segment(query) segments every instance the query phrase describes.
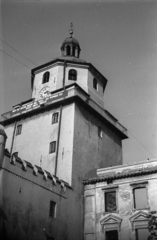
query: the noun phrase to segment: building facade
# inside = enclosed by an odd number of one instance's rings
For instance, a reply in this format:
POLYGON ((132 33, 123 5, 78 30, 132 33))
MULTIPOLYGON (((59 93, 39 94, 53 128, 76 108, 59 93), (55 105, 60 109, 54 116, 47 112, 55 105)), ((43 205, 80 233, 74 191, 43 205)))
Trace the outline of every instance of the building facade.
MULTIPOLYGON (((83 187, 82 180, 95 174, 97 168, 113 166, 122 164, 122 140, 127 138, 127 131, 104 107, 103 99, 107 82, 106 78, 91 64, 79 58, 81 49, 77 40, 73 38, 71 30, 70 37, 64 40, 61 47, 61 57, 55 59, 32 70, 32 98, 13 107, 12 111, 2 115, 1 124, 5 127, 5 131, 7 136, 6 148, 8 149, 11 160, 13 155, 22 161, 29 162, 32 166, 36 166, 50 173, 51 176, 59 179, 67 185, 69 190, 75 197, 72 202, 71 197, 67 197, 67 203, 72 209, 75 208, 75 214, 67 219, 75 225, 75 239, 83 239, 84 217, 83 192, 83 187)), ((53 237, 56 239, 74 239, 73 234, 67 234, 63 237, 53 237)), ((9 215, 4 204, 4 198, 0 205, 9 218, 9 215)), ((40 198, 43 199, 43 194, 34 196, 36 203, 40 198)), ((70 233, 71 224, 69 224, 66 232, 70 233)), ((10 184, 15 184, 5 181, 5 188, 10 184)), ((12 197, 7 196, 10 201, 12 201, 12 197)), ((29 236, 27 239, 36 239, 29 236)), ((66 211, 71 211, 67 207, 66 211)), ((21 238, 24 239, 24 234, 21 238)), ((1 175, 3 171, 1 168, 1 175)))
POLYGON ((97 177, 85 180, 84 179, 85 190, 84 194, 85 202, 85 239, 91 240, 95 239, 100 240, 147 240, 147 237, 151 235, 148 230, 148 217, 150 211, 157 211, 157 171, 157 159, 138 163, 99 169, 97 171, 97 177))

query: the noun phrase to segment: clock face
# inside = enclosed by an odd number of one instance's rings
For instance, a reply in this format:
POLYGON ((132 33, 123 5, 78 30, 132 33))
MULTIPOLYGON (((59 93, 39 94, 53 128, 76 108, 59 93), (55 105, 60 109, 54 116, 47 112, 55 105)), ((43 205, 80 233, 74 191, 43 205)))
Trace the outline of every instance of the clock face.
POLYGON ((46 86, 42 88, 39 93, 39 98, 45 98, 51 95, 50 90, 51 89, 47 86, 46 86))

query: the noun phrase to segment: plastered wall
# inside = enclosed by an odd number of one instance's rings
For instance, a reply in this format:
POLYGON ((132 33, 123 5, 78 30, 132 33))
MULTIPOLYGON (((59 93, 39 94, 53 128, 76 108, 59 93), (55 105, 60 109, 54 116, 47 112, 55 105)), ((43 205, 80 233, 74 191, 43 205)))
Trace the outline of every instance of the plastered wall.
POLYGON ((86 111, 86 109, 81 106, 76 104, 75 107, 75 112, 74 135, 73 159, 73 179, 77 179, 77 180, 86 178, 86 174, 95 169, 103 167, 107 167, 122 164, 122 153, 121 138, 113 131, 112 131, 110 127, 106 125, 104 121, 101 121, 99 117, 96 114, 86 111), (98 125, 102 130, 102 139, 98 135, 98 125))
MULTIPOLYGON (((155 172, 154 174, 143 176, 122 179, 120 180, 114 180, 113 184, 108 184, 105 182, 98 183, 85 186, 84 198, 85 208, 86 209, 85 214, 85 227, 84 229, 85 239, 91 240, 95 239, 100 240, 105 240, 105 229, 114 230, 118 230, 118 234, 119 240, 136 240, 135 229, 144 229, 144 236, 139 240, 145 240, 149 234, 147 229, 148 225, 148 220, 146 217, 149 211, 157 211, 157 175, 155 172), (143 182, 147 182, 146 186, 147 190, 147 200, 148 204, 147 208, 139 209, 135 209, 134 206, 133 190, 132 183, 141 183, 143 182), (112 188, 113 190, 114 186, 117 190, 117 211, 112 213, 105 213, 105 203, 104 194, 105 190, 112 188), (102 226, 103 219, 111 214, 117 217, 121 222, 120 226, 114 219, 105 220, 102 226)), ((142 195, 141 200, 142 202, 142 195)))
MULTIPOLYGON (((17 126, 22 123, 22 131, 20 135, 15 134, 12 153, 17 152, 19 157, 32 163, 42 167, 42 168, 51 172, 51 174, 54 174, 56 161, 56 151, 53 153, 49 153, 50 142, 57 141, 58 137, 59 117, 58 119, 58 123, 52 124, 52 114, 56 112, 60 112, 60 108, 56 108, 25 119, 23 119, 17 123, 17 126)), ((63 107, 62 111, 61 124, 60 136, 59 147, 59 153, 57 165, 57 173, 59 177, 71 184, 71 179, 72 157, 73 140, 74 118, 74 104, 70 104, 63 107)), ((13 134, 14 129, 14 125, 12 124, 7 126, 6 126, 5 130, 8 137, 8 140, 6 144, 6 148, 10 150, 11 146, 11 141, 13 134)), ((57 151, 57 145, 56 148, 57 151)))
POLYGON ((74 240, 72 239, 80 240, 82 236, 82 230, 80 229, 79 212, 76 201, 78 193, 67 187, 64 191, 59 182, 53 184, 51 177, 45 180, 42 173, 38 172, 36 177, 33 173, 33 169, 29 167, 26 168, 26 171, 22 169, 21 163, 16 162, 15 165, 10 163, 10 158, 5 157, 3 169, 0 169, 0 187, 1 191, 0 206, 1 212, 5 213, 0 217, 0 233, 1 239, 14 240, 12 239, 23 240, 45 240, 49 237, 61 240, 74 240), (49 216, 50 206, 50 201, 54 201, 56 204, 56 213, 55 218, 49 216))

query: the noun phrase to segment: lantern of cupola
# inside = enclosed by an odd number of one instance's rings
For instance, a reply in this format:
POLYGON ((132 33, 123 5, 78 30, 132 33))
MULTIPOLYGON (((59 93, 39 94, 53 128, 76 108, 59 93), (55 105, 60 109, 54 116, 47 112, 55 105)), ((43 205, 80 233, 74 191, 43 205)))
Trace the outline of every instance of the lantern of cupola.
POLYGON ((73 37, 73 25, 71 22, 69 33, 70 33, 70 37, 66 38, 63 42, 61 48, 62 56, 64 57, 69 56, 79 58, 80 53, 81 49, 78 41, 74 38, 73 37))

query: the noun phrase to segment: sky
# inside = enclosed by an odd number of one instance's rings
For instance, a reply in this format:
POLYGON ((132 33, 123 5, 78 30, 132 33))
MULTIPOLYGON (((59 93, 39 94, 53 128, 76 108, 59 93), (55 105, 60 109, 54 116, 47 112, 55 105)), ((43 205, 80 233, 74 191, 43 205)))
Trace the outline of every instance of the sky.
POLYGON ((60 47, 65 38, 69 36, 69 27, 71 22, 73 22, 74 28, 74 37, 80 42, 81 52, 80 58, 91 63, 108 79, 104 100, 105 109, 115 116, 122 125, 127 128, 129 139, 123 141, 123 159, 124 163, 132 163, 157 158, 157 1, 119 0, 86 0, 82 1, 76 0, 26 0, 0 0, 0 114, 11 110, 12 106, 31 98, 31 69, 50 61, 57 57, 61 56, 60 47))

